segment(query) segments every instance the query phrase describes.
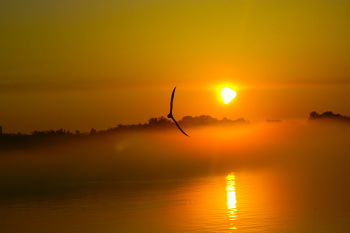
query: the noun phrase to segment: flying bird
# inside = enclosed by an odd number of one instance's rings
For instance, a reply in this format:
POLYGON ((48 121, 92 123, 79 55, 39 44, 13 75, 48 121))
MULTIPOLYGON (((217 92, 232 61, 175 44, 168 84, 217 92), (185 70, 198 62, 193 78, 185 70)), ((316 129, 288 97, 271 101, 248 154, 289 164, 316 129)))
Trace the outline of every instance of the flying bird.
POLYGON ((172 114, 173 105, 173 101, 176 88, 176 85, 172 93, 170 105, 170 113, 166 116, 169 118, 173 120, 181 132, 185 135, 189 137, 180 127, 174 118, 172 114))

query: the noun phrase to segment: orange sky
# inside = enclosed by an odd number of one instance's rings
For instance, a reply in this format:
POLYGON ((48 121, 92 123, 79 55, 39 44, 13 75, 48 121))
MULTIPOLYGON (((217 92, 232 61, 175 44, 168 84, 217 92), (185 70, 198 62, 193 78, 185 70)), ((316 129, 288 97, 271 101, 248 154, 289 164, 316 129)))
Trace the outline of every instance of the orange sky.
POLYGON ((63 129, 89 131, 92 127, 98 130, 114 127, 119 124, 146 123, 149 117, 166 116, 169 110, 170 94, 177 84, 174 106, 174 115, 177 120, 187 115, 209 115, 220 118, 225 116, 231 119, 242 117, 253 122, 258 122, 273 119, 287 120, 306 119, 311 111, 323 112, 328 110, 345 115, 350 115, 350 13, 350 1, 326 1, 307 0, 301 1, 251 0, 142 0, 127 1, 123 0, 64 0, 60 1, 30 0, 1 0, 0 5, 0 120, 4 133, 29 133, 33 130, 63 129), (226 106, 217 98, 218 88, 227 84, 237 92, 237 97, 226 106))

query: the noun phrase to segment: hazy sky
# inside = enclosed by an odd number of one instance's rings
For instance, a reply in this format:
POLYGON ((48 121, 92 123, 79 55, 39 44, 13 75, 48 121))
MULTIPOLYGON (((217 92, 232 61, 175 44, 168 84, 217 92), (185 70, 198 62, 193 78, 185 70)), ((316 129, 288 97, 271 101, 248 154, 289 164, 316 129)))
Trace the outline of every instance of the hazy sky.
POLYGON ((0 123, 5 133, 29 133, 34 130, 63 129, 89 131, 92 127, 98 130, 114 127, 118 124, 145 123, 150 117, 167 116, 169 109, 170 94, 177 84, 174 107, 174 115, 178 120, 187 115, 209 115, 220 118, 225 116, 231 119, 242 117, 253 122, 275 119, 285 120, 306 119, 311 111, 323 112, 328 110, 345 115, 350 115, 350 2, 345 0, 203 0, 64 0, 57 1, 36 0, 1 0, 0 6, 0 123), (217 97, 219 89, 227 85, 237 92, 237 97, 226 106, 217 97))

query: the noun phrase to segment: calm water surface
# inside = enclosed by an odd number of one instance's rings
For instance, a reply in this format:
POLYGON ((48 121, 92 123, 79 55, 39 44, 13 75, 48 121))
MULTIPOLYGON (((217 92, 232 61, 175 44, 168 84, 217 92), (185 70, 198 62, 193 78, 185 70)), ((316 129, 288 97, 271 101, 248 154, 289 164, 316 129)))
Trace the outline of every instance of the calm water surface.
POLYGON ((39 188, 35 186, 21 187, 11 187, 12 191, 1 192, 0 209, 0 220, 1 232, 75 232, 216 232, 346 232, 350 231, 348 208, 346 197, 325 194, 327 189, 326 185, 312 188, 304 188, 310 186, 300 180, 297 176, 287 175, 282 172, 263 171, 237 172, 221 175, 188 179, 151 182, 90 182, 79 184, 62 183, 39 188), (328 198, 345 198, 336 202, 328 198))

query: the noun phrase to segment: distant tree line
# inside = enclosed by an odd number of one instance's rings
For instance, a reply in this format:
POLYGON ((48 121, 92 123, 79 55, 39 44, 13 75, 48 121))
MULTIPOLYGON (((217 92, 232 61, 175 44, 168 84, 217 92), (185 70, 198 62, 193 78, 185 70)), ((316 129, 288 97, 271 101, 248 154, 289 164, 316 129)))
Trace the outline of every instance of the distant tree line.
MULTIPOLYGON (((33 131, 30 135, 18 133, 16 134, 4 134, 0 135, 0 150, 7 149, 15 149, 32 147, 32 145, 42 145, 40 144, 50 145, 65 141, 72 141, 69 139, 80 139, 89 138, 98 135, 107 135, 131 132, 142 132, 154 130, 178 130, 174 123, 167 118, 162 116, 160 117, 151 117, 148 121, 148 123, 142 124, 118 124, 115 128, 110 127, 107 129, 98 131, 93 128, 88 132, 80 132, 78 129, 74 132, 62 129, 56 130, 51 129, 44 131, 33 131)), ((196 127, 208 125, 231 124, 249 124, 249 121, 245 121, 242 117, 236 120, 230 120, 225 117, 221 120, 212 117, 207 115, 193 117, 189 116, 183 117, 178 123, 183 127, 196 127)))
MULTIPOLYGON (((177 129, 172 121, 162 116, 160 117, 151 117, 148 121, 148 123, 142 124, 129 124, 125 125, 119 124, 113 128, 110 127, 106 130, 96 131, 93 127, 89 133, 82 133, 78 130, 75 131, 75 133, 61 129, 60 130, 38 131, 33 131, 31 134, 34 136, 60 136, 64 135, 69 136, 83 136, 101 134, 106 134, 116 132, 131 131, 150 130, 154 129, 158 130, 163 129, 168 129, 172 128, 177 129)), ((207 115, 193 117, 191 116, 186 116, 177 122, 182 126, 187 127, 192 127, 209 125, 220 124, 249 124, 250 122, 240 118, 236 120, 230 120, 225 117, 221 120, 212 117, 207 115)))
MULTIPOLYGON (((148 121, 148 123, 142 124, 118 124, 115 128, 110 127, 107 129, 98 131, 93 128, 88 132, 81 132, 77 130, 73 132, 61 129, 57 130, 52 129, 44 131, 33 131, 30 135, 18 133, 14 134, 4 134, 0 135, 0 150, 13 149, 18 149, 22 148, 25 149, 34 145, 40 146, 44 144, 47 145, 51 145, 66 141, 71 141, 72 138, 77 139, 92 138, 97 135, 104 135, 117 134, 124 135, 121 133, 136 132, 144 132, 154 130, 158 131, 161 130, 178 130, 174 123, 167 118, 162 116, 160 117, 151 117, 148 121)), ((250 122, 240 118, 233 120, 228 119, 225 117, 220 120, 207 115, 203 115, 201 116, 186 116, 178 121, 179 125, 184 128, 193 127, 220 125, 250 124, 250 122)), ((328 120, 334 122, 350 122, 350 117, 338 114, 328 111, 321 114, 313 111, 308 119, 311 122, 324 122, 320 120, 328 120)), ((279 123, 282 121, 276 120, 267 120, 268 123, 279 123)))
MULTIPOLYGON (((82 137, 91 135, 108 134, 117 132, 136 131, 158 130, 169 129, 178 129, 173 122, 167 118, 162 116, 160 117, 151 117, 148 121, 148 123, 142 124, 118 124, 115 128, 110 127, 106 130, 102 130, 98 131, 93 128, 88 132, 81 132, 77 129, 74 133, 68 130, 61 129, 57 130, 52 129, 44 131, 36 131, 31 132, 31 135, 23 134, 19 133, 15 134, 2 134, 3 138, 6 137, 26 137, 30 136, 39 137, 59 137, 63 136, 67 137, 82 137)), ((193 127, 209 125, 218 124, 249 124, 249 121, 244 120, 243 118, 239 118, 236 120, 230 120, 225 117, 221 120, 212 117, 207 115, 193 117, 191 116, 186 116, 177 122, 185 127, 193 127)))
POLYGON ((315 121, 326 120, 336 122, 349 122, 350 124, 350 117, 348 116, 343 116, 339 114, 335 114, 331 111, 327 111, 321 114, 320 114, 315 111, 314 111, 310 113, 310 117, 308 119, 311 121, 315 121))
POLYGON ((197 117, 187 116, 183 117, 179 122, 181 125, 190 127, 193 126, 200 126, 211 125, 230 124, 250 124, 250 122, 243 119, 244 118, 239 118, 235 120, 232 120, 228 119, 225 117, 221 120, 216 119, 218 118, 213 118, 207 115, 204 115, 200 116, 195 116, 197 117))

